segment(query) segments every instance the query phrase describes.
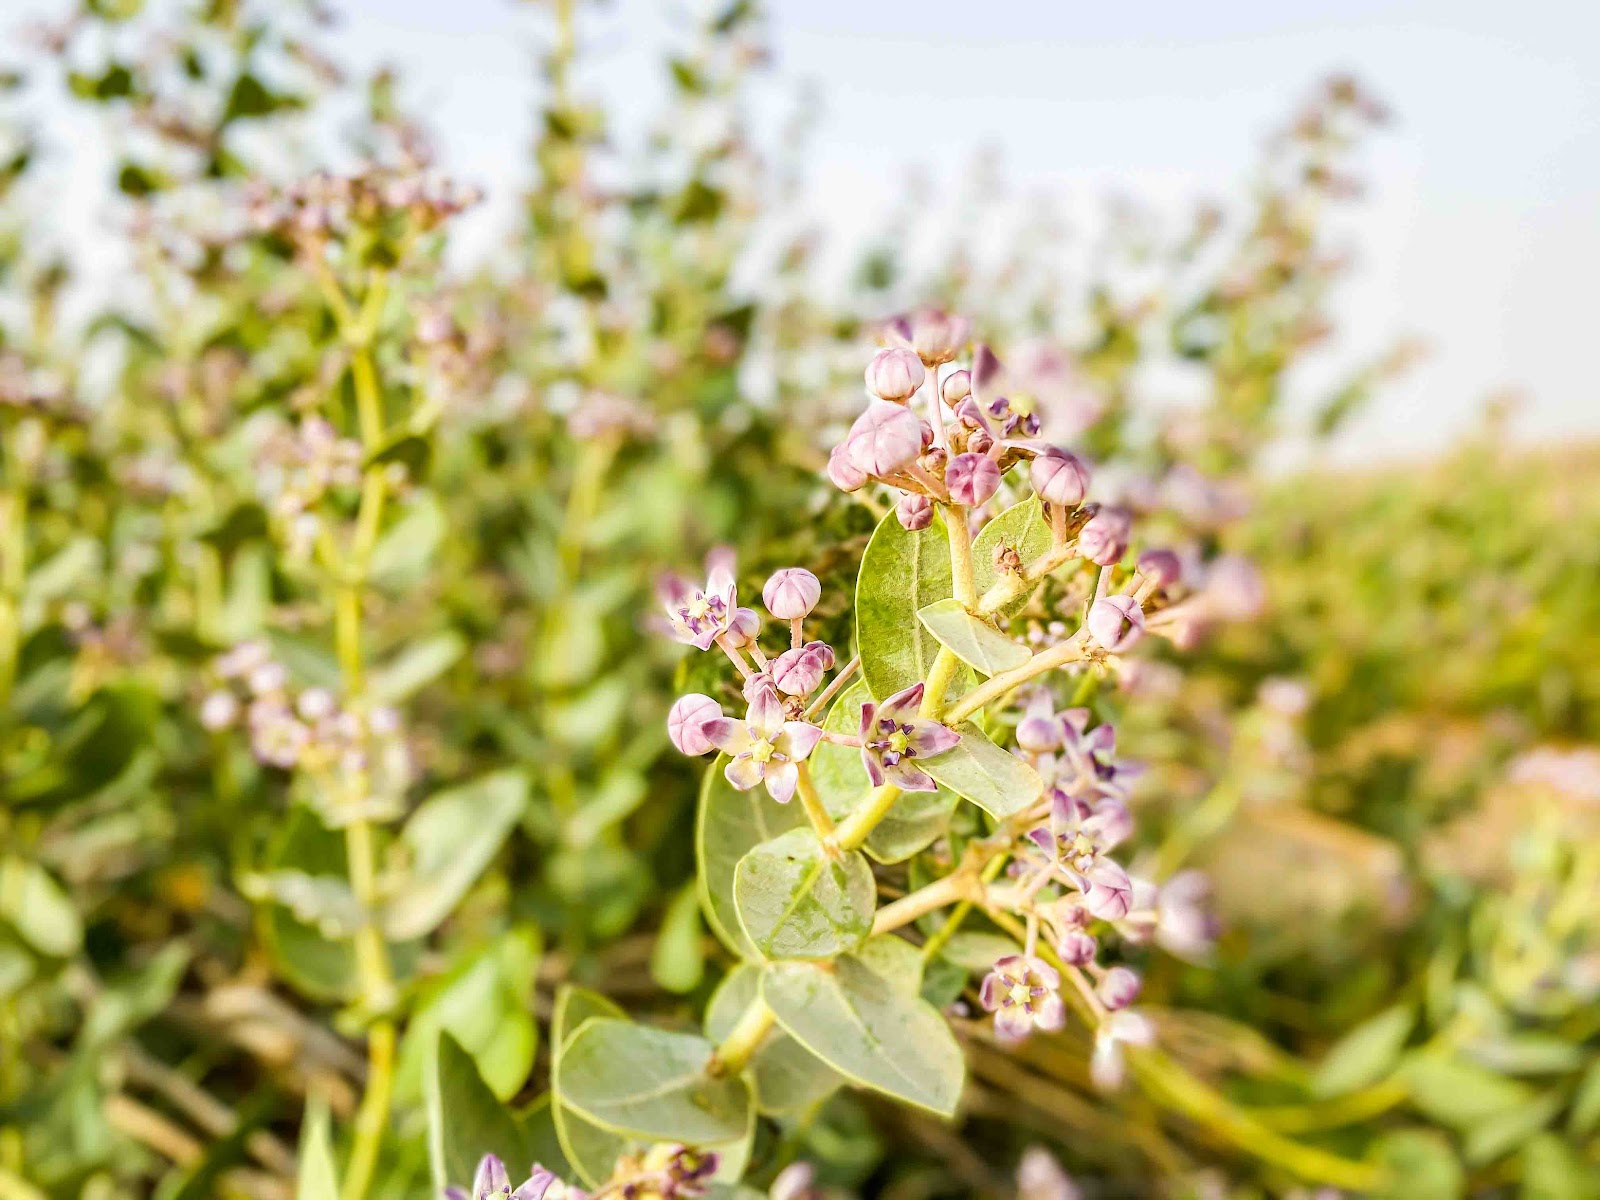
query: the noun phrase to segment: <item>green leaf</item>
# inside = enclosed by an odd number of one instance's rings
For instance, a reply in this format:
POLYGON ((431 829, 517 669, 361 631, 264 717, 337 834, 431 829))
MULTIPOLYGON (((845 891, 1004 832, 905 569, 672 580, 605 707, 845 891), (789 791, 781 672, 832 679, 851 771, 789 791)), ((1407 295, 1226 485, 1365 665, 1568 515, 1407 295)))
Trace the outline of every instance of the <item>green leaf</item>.
POLYGON ((1021 666, 1031 658, 1030 650, 1003 633, 993 625, 968 611, 959 601, 951 598, 939 601, 918 611, 917 618, 939 643, 984 676, 992 676, 1021 666))
POLYGON ((971 721, 958 726, 961 739, 954 748, 920 762, 924 771, 949 790, 969 800, 998 819, 1004 819, 1033 805, 1043 793, 1043 782, 1038 773, 1020 759, 995 744, 971 721))
POLYGON ((1402 1130, 1383 1135, 1374 1145, 1372 1157, 1386 1168, 1385 1184, 1374 1194, 1382 1200, 1457 1200, 1464 1195, 1466 1183, 1465 1173, 1445 1136, 1434 1131, 1402 1130))
POLYGON ((1591 1200, 1600 1193, 1600 1173, 1582 1161, 1573 1148, 1553 1134, 1540 1134, 1528 1142, 1523 1152, 1521 1200, 1591 1200))
POLYGON ((392 659, 373 670, 368 690, 374 703, 385 705, 399 704, 440 676, 458 661, 466 650, 466 640, 456 631, 445 631, 410 644, 392 659))
POLYGON ((698 892, 695 884, 689 883, 675 893, 666 910, 650 958, 651 977, 666 990, 679 994, 686 994, 698 987, 704 974, 705 958, 698 892))
POLYGON ((1585 1073, 1575 1093, 1568 1119, 1568 1129, 1575 1138, 1585 1137, 1600 1127, 1600 1060, 1596 1060, 1585 1073))
POLYGON ((965 1069, 960 1048, 941 1014, 920 997, 920 955, 900 939, 879 937, 870 942, 861 954, 843 956, 829 966, 795 962, 769 965, 762 978, 762 994, 785 1032, 854 1082, 948 1117, 954 1112, 961 1093, 965 1069))
MULTIPOLYGON (((904 792, 869 836, 863 848, 872 859, 889 864, 905 861, 945 834, 959 797, 944 788, 934 792, 904 792)), ((858 749, 826 741, 818 743, 810 758, 813 781, 826 810, 836 820, 842 820, 863 802, 871 789, 858 749)), ((827 731, 858 734, 861 705, 872 700, 864 683, 856 682, 835 699, 822 725, 827 731)))
MULTIPOLYGON (((919 610, 954 595, 946 532, 942 518, 937 514, 928 528, 915 532, 905 530, 892 511, 881 520, 863 555, 856 591, 856 640, 862 663, 862 676, 874 699, 883 699, 926 678, 940 648, 937 639, 916 619, 919 610)), ((953 699, 972 686, 971 672, 963 668, 952 682, 948 695, 953 699)))
MULTIPOLYGON (((1014 550, 1025 567, 1051 549, 1052 537, 1049 523, 1038 499, 1031 497, 1005 510, 985 525, 974 540, 973 551, 975 581, 979 597, 987 592, 1000 578, 995 565, 996 553, 1004 547, 1014 550)), ((1026 605, 1031 593, 1031 587, 998 610, 999 615, 1009 617, 1026 605)))
POLYGON ((1320 1098, 1344 1094, 1377 1082, 1395 1065, 1415 1022, 1415 1013, 1411 1005, 1399 1005, 1376 1015, 1349 1032, 1330 1049, 1312 1078, 1311 1093, 1320 1098))
POLYGON ((446 1031, 438 1036, 437 1051, 424 1078, 424 1098, 428 1121, 428 1142, 435 1194, 451 1184, 469 1185, 481 1156, 493 1152, 509 1163, 532 1162, 532 1136, 515 1115, 503 1106, 482 1079, 471 1055, 446 1031))
MULTIPOLYGON (((600 1187, 610 1176, 616 1161, 621 1155, 633 1153, 641 1144, 594 1123, 565 1106, 552 1093, 550 1110, 558 1141, 565 1156, 583 1183, 590 1188, 600 1187)), ((554 1076, 565 1048, 579 1028, 592 1018, 624 1018, 624 1011, 604 997, 586 989, 565 985, 557 992, 551 1022, 551 1072, 554 1076)))
POLYGON ((444 978, 434 981, 423 990, 407 1028, 396 1071, 396 1092, 403 1100, 420 1096, 425 1065, 433 1056, 440 1031, 448 1031, 474 1059, 485 1082, 501 1101, 517 1095, 532 1068, 537 1045, 537 1028, 532 1015, 532 991, 539 954, 539 936, 531 927, 512 931, 463 959, 444 978))
POLYGON ((1410 1091, 1412 1104, 1422 1114, 1439 1123, 1458 1129, 1463 1129, 1506 1110, 1523 1106, 1534 1098, 1534 1093, 1526 1087, 1477 1065, 1452 1058, 1444 1058, 1431 1054, 1420 1054, 1404 1064, 1400 1074, 1410 1091))
POLYGON ((806 819, 798 804, 778 805, 760 788, 744 792, 734 789, 722 773, 727 759, 720 755, 704 776, 697 813, 696 834, 697 877, 703 906, 711 929, 730 950, 745 960, 761 956, 744 932, 734 899, 734 880, 738 863, 752 848, 787 831, 806 826, 806 819))
POLYGON ((533 1162, 544 1166, 559 1178, 570 1181, 578 1174, 568 1159, 560 1142, 554 1119, 554 1106, 549 1092, 538 1096, 520 1115, 521 1122, 528 1135, 533 1151, 533 1162))
POLYGON ((1564 1105, 1561 1095, 1551 1094, 1515 1109, 1495 1114, 1468 1130, 1463 1139, 1463 1157, 1469 1166, 1482 1166, 1502 1157, 1526 1143, 1547 1126, 1564 1105))
POLYGON ((298 1167, 295 1200, 339 1200, 338 1177, 331 1144, 329 1112, 326 1101, 314 1094, 308 1102, 298 1153, 298 1167))
POLYGON ((949 938, 943 949, 943 957, 970 973, 981 974, 988 972, 999 957, 1022 953, 1014 939, 1001 934, 980 932, 958 932, 949 938))
POLYGON ((595 1123, 619 1133, 702 1146, 741 1139, 748 1132, 752 1103, 748 1085, 742 1078, 712 1077, 706 1071, 714 1051, 712 1043, 697 1035, 671 1032, 616 1019, 597 1017, 585 1021, 564 1048, 553 1073, 552 1090, 560 1104, 595 1123))
POLYGON ((402 591, 411 587, 426 575, 448 529, 448 521, 439 503, 425 493, 378 539, 370 560, 369 576, 375 586, 394 591, 402 591))
POLYGON ((388 905, 384 915, 384 927, 391 937, 401 940, 423 936, 440 925, 500 849, 501 844, 526 807, 528 788, 527 778, 517 770, 499 771, 464 785, 439 792, 420 805, 407 821, 400 838, 411 854, 410 881, 388 905))
POLYGON ((32 861, 13 856, 0 861, 0 918, 9 924, 23 940, 42 956, 62 958, 72 956, 83 943, 83 926, 75 906, 66 892, 43 867, 32 861))
POLYGON ((850 852, 838 861, 830 860, 810 828, 794 829, 754 848, 741 859, 735 871, 735 902, 745 934, 761 953, 772 958, 829 958, 860 946, 870 934, 877 891, 870 866, 860 852, 850 852))
MULTIPOLYGON (((769 1114, 797 1114, 814 1107, 844 1083, 836 1071, 778 1027, 769 1033, 751 1058, 750 1075, 759 1111, 769 1114)), ((728 1036, 760 991, 762 969, 749 963, 737 965, 713 994, 705 1013, 705 1033, 716 1044, 728 1036)))

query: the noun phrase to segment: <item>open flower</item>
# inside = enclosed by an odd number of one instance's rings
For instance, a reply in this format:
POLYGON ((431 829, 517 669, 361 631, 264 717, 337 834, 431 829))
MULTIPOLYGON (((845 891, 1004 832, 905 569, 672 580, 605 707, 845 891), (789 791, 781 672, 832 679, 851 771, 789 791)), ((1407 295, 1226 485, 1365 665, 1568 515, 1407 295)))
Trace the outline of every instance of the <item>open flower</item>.
POLYGON ((1090 1064, 1090 1074, 1095 1085, 1103 1091, 1115 1091, 1125 1082, 1126 1073, 1124 1045, 1147 1046, 1155 1042, 1156 1031, 1149 1019, 1137 1011, 1125 1009, 1111 1014, 1096 1033, 1090 1064))
POLYGON ((708 575, 705 584, 697 589, 677 575, 667 576, 661 583, 659 590, 674 640, 705 650, 733 625, 736 612, 735 596, 736 588, 730 554, 715 553, 707 559, 708 575))
POLYGON ((901 344, 914 350, 925 366, 934 367, 954 359, 969 337, 970 323, 964 318, 936 308, 925 307, 895 318, 888 325, 888 333, 901 344))
POLYGON ((1036 1027, 1049 1032, 1059 1031, 1065 1024, 1065 1005, 1059 993, 1060 974, 1040 958, 1018 954, 1001 957, 981 983, 980 1000, 984 1009, 995 1014, 995 1030, 1001 1038, 1011 1041, 1022 1040, 1036 1027))
POLYGON ((773 799, 786 804, 795 793, 798 777, 798 763, 806 759, 822 736, 821 729, 805 722, 785 721, 782 704, 770 688, 761 688, 753 698, 744 721, 726 717, 710 719, 701 726, 704 737, 731 758, 724 771, 729 782, 738 790, 748 790, 763 782, 773 799))
POLYGON ((513 1189, 504 1163, 496 1155, 488 1154, 480 1160, 470 1193, 459 1187, 450 1187, 445 1190, 445 1200, 583 1200, 586 1194, 565 1184, 551 1171, 537 1164, 533 1166, 530 1176, 525 1182, 513 1189))
POLYGON ((891 696, 880 705, 863 704, 861 712, 862 759, 873 786, 891 783, 905 791, 936 791, 937 783, 917 766, 919 762, 950 750, 960 741, 960 735, 938 722, 915 716, 924 691, 920 682, 891 696))

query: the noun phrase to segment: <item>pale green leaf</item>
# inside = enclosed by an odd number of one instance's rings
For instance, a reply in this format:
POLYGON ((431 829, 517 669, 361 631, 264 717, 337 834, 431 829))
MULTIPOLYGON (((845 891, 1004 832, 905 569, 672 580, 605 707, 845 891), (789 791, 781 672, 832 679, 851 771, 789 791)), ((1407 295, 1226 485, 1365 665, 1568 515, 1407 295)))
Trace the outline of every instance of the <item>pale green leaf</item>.
POLYGON ((939 601, 918 611, 918 620, 939 642, 984 676, 991 676, 1022 666, 1031 658, 1030 650, 1003 633, 993 625, 968 611, 959 601, 952 598, 939 601))
MULTIPOLYGON (((770 1114, 796 1114, 812 1108, 844 1083, 839 1074, 780 1028, 774 1028, 751 1057, 750 1072, 759 1111, 770 1114)), ((761 989, 761 968, 749 963, 737 965, 712 996, 705 1014, 705 1032, 717 1044, 727 1037, 761 989)))
POLYGON ((1474 1064, 1425 1052, 1412 1058, 1401 1067, 1400 1076, 1409 1089, 1413 1106, 1433 1121, 1458 1129, 1465 1128, 1506 1110, 1523 1106, 1534 1098, 1534 1093, 1527 1087, 1474 1064))
POLYGON ((704 974, 705 956, 698 892, 692 881, 676 892, 667 906, 650 958, 651 977, 666 990, 679 994, 687 994, 698 986, 704 974))
POLYGON ((840 1073, 858 1083, 943 1115, 952 1115, 959 1100, 965 1072, 961 1050, 943 1017, 917 994, 918 979, 908 990, 904 955, 874 939, 869 955, 845 955, 829 966, 795 962, 776 963, 765 969, 761 992, 785 1031, 840 1073))
POLYGON ((68 894, 44 868, 33 861, 13 856, 0 861, 0 915, 37 953, 52 957, 69 957, 82 945, 83 927, 79 915, 68 894))
MULTIPOLYGON (((618 1156, 635 1152, 642 1144, 596 1124, 559 1103, 559 1099, 552 1094, 550 1110, 558 1141, 565 1156, 585 1186, 596 1189, 609 1178, 618 1156)), ((623 1010, 603 996, 589 990, 566 985, 557 991, 551 1022, 551 1070, 553 1076, 565 1047, 584 1023, 592 1018, 624 1018, 623 1010)))
POLYGON ((477 1163, 485 1153, 495 1153, 509 1163, 532 1162, 533 1136, 517 1117, 503 1106, 483 1081, 471 1056, 447 1031, 437 1038, 437 1051, 424 1076, 424 1100, 428 1123, 428 1144, 435 1194, 450 1184, 470 1185, 477 1163))
POLYGON ((1519 1108, 1496 1114, 1480 1122, 1465 1133, 1462 1154, 1466 1163, 1474 1167, 1486 1165, 1522 1146, 1543 1130, 1563 1107, 1562 1096, 1549 1093, 1519 1108))
POLYGON ((331 1145, 329 1111, 325 1100, 314 1094, 308 1102, 299 1147, 295 1200, 339 1200, 337 1172, 331 1145))
POLYGON ((1349 1032, 1329 1050, 1312 1078, 1311 1091, 1316 1097, 1328 1097, 1350 1092, 1377 1082, 1394 1067, 1415 1022, 1415 1013, 1411 1005, 1399 1005, 1376 1015, 1349 1032))
POLYGON ((385 705, 399 704, 436 679, 457 662, 466 651, 466 640, 456 631, 445 631, 409 644, 395 656, 372 671, 369 686, 369 693, 374 703, 385 705))
MULTIPOLYGON (((1031 497, 1007 509, 985 525, 973 541, 974 572, 978 595, 982 596, 999 580, 999 574, 995 565, 997 551, 1006 548, 1013 549, 1024 566, 1031 564, 1052 547, 1051 529, 1037 498, 1031 497)), ((1010 616, 1027 604, 1032 588, 1023 591, 1013 600, 999 609, 1000 616, 1010 616)))
POLYGON ((735 875, 735 902, 745 935, 760 952, 770 958, 828 958, 860 946, 869 935, 876 901, 876 887, 870 866, 859 852, 849 852, 837 861, 829 858, 812 830, 801 827, 751 849, 738 864, 735 875))
MULTIPOLYGON (((942 518, 936 515, 929 528, 915 532, 905 530, 892 511, 881 520, 864 552, 856 589, 856 641, 862 664, 862 677, 873 697, 880 700, 925 679, 940 648, 937 641, 916 618, 917 611, 954 594, 947 538, 942 518)), ((948 691, 953 698, 972 686, 971 671, 961 668, 948 691)))
POLYGON ((924 771, 949 790, 969 800, 998 819, 1004 819, 1033 805, 1043 793, 1043 781, 1036 771, 1020 759, 995 744, 971 721, 957 727, 962 739, 955 747, 941 754, 920 761, 924 771))
POLYGON ((755 846, 807 823, 799 804, 779 805, 761 788, 742 792, 730 786, 722 771, 728 759, 720 755, 707 771, 702 784, 696 822, 697 877, 707 922, 727 948, 745 960, 761 957, 744 932, 734 900, 734 881, 738 862, 755 846))
POLYGON ((385 929, 392 938, 403 939, 421 937, 440 925, 493 858, 526 806, 528 789, 527 777, 516 771, 501 771, 438 793, 423 802, 407 821, 400 838, 411 854, 410 881, 389 904, 384 915, 385 929))
POLYGON ((558 1103, 586 1119, 618 1133, 703 1146, 742 1139, 748 1131, 752 1102, 748 1085, 742 1078, 709 1076, 706 1069, 714 1051, 712 1043, 697 1035, 671 1032, 616 1019, 599 1017, 586 1020, 565 1046, 553 1072, 552 1089, 558 1103))
POLYGON ((1458 1200, 1465 1193, 1466 1181, 1465 1172, 1456 1157, 1447 1138, 1435 1131, 1401 1130, 1381 1136, 1373 1146, 1372 1157, 1386 1168, 1384 1185, 1374 1194, 1382 1200, 1458 1200))

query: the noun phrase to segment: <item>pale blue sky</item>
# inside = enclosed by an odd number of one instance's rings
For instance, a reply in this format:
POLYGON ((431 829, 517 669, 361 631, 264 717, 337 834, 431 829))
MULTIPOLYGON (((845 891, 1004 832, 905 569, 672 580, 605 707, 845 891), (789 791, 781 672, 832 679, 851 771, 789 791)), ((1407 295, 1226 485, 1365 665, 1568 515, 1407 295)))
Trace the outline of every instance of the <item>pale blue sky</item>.
MULTIPOLYGON (((1600 398, 1591 356, 1600 311, 1600 4, 1535 0, 1514 5, 1416 0, 1269 3, 1259 0, 1102 4, 1017 0, 768 0, 777 55, 771 119, 810 82, 821 97, 808 164, 808 212, 843 240, 869 232, 897 194, 896 177, 911 165, 935 166, 946 180, 982 146, 999 147, 1016 192, 1045 190, 1088 208, 1113 189, 1175 207, 1189 197, 1227 194, 1249 171, 1261 140, 1328 70, 1354 70, 1392 107, 1398 119, 1364 161, 1372 196, 1347 231, 1361 264, 1341 307, 1349 350, 1374 349, 1401 330, 1429 341, 1433 356, 1351 435, 1353 446, 1403 452, 1430 447, 1469 421, 1486 392, 1507 385, 1529 392, 1523 428, 1533 435, 1600 430, 1600 398)), ((531 116, 531 63, 542 23, 537 7, 504 0, 341 0, 340 53, 357 63, 395 62, 440 133, 448 164, 506 202, 523 170, 531 116)), ((583 81, 629 118, 647 113, 662 87, 653 51, 699 0, 613 0, 588 27, 599 63, 583 81)), ((492 207, 472 236, 486 246, 496 210, 492 207)))

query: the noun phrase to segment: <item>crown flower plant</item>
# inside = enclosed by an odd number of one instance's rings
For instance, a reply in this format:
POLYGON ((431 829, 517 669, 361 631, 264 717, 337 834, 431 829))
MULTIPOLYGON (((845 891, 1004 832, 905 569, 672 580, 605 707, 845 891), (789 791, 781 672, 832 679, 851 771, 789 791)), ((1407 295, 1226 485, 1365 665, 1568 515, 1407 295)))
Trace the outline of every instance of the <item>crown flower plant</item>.
POLYGON ((726 661, 725 684, 678 698, 666 720, 671 743, 687 756, 717 755, 703 778, 695 830, 699 898, 708 924, 738 962, 709 1002, 702 1035, 668 1032, 618 1018, 587 1021, 565 1047, 555 1072, 552 1104, 637 1141, 666 1140, 717 1155, 717 1180, 728 1183, 750 1157, 753 1124, 848 1087, 867 1089, 944 1118, 956 1115, 965 1089, 963 1038, 987 1037, 1012 1051, 1079 1020, 1096 1048, 1094 1079, 1107 1089, 1124 1084, 1131 1052, 1154 1054, 1155 1025, 1136 1008, 1142 979, 1124 951, 1152 940, 1166 910, 1178 913, 1197 956, 1210 929, 1191 878, 1172 904, 1118 858, 1135 834, 1128 796, 1137 770, 1121 760, 1098 693, 1124 671, 1125 655, 1164 628, 1154 617, 1184 599, 1175 553, 1141 545, 1128 511, 1091 501, 1091 469, 1073 450, 1039 441, 1037 419, 1012 407, 1004 364, 986 345, 971 346, 968 321, 930 308, 892 321, 865 372, 868 402, 829 457, 828 478, 845 492, 887 488, 892 496, 863 553, 853 594, 853 653, 807 635, 814 612, 841 608, 817 575, 799 565, 777 569, 761 587, 762 611, 739 606, 734 564, 725 550, 713 553, 703 586, 672 577, 659 592, 672 639, 726 661), (954 984, 930 992, 929 980, 955 972, 954 984), (984 947, 982 961, 953 947, 984 947), (1050 636, 1029 637, 1046 617, 1050 636))

